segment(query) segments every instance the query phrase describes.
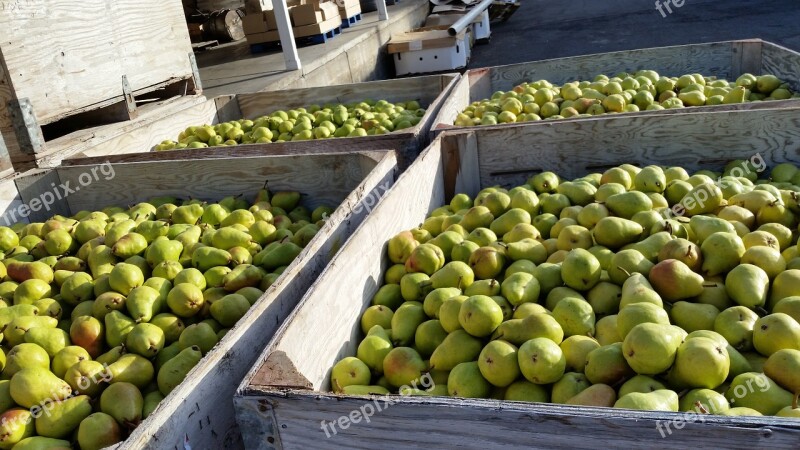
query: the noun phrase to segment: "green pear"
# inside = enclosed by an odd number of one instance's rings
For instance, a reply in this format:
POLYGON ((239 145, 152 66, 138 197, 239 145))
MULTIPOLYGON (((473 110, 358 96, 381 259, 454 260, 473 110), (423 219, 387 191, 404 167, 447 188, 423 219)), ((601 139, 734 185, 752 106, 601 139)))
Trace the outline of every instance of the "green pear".
POLYGON ((496 340, 488 343, 483 349, 478 357, 478 365, 480 372, 485 379, 494 386, 503 387, 509 386, 515 380, 519 377, 520 372, 517 355, 518 351, 517 347, 506 341, 496 340))
POLYGON ((375 335, 368 335, 360 343, 357 350, 357 357, 362 361, 375 373, 383 374, 383 361, 385 357, 393 347, 390 341, 379 336, 375 335))
POLYGON ((596 257, 588 251, 580 248, 577 248, 570 251, 562 263, 562 277, 564 282, 567 286, 577 290, 588 290, 595 286, 600 280, 601 270, 600 263, 596 257))
POLYGON ((462 328, 459 319, 459 314, 461 306, 468 296, 462 295, 459 295, 449 298, 442 303, 439 309, 438 317, 443 328, 450 333, 456 330, 461 330, 462 328))
POLYGON ((147 359, 139 355, 131 353, 128 353, 123 355, 116 361, 109 365, 107 369, 111 375, 110 383, 131 383, 142 389, 148 385, 152 380, 154 375, 154 368, 151 362, 147 359))
POLYGON ((622 346, 622 342, 602 346, 590 352, 587 356, 587 362, 584 371, 589 381, 595 384, 600 383, 614 385, 634 375, 634 371, 629 366, 623 354, 622 346))
POLYGON ((557 403, 564 404, 570 399, 574 397, 584 390, 588 388, 591 384, 582 373, 568 372, 553 384, 551 392, 551 403, 557 403))
MULTIPOLYGON (((470 297, 463 302, 459 311, 459 322, 464 330, 473 336, 478 337, 483 337, 491 335, 503 321, 503 312, 499 305, 490 297, 482 295, 476 295, 470 297)), ((398 317, 396 312, 395 317, 398 317)))
POLYGON ((616 391, 611 387, 605 384, 593 384, 582 391, 565 402, 566 404, 571 405, 607 407, 612 407, 617 399, 616 391))
MULTIPOLYGON (((111 347, 115 347, 124 343, 128 333, 131 331, 136 324, 136 322, 119 311, 112 311, 104 317, 105 329, 105 336, 107 344, 111 347)), ((77 342, 72 332, 73 340, 77 342)), ((91 350, 89 354, 93 354, 91 350)))
POLYGON ((211 304, 210 310, 211 316, 221 324, 227 327, 231 327, 237 323, 239 319, 245 315, 250 307, 250 302, 244 296, 237 294, 229 294, 211 304))
POLYGON ((419 325, 416 330, 414 340, 414 346, 423 357, 429 357, 433 352, 444 340, 448 334, 441 325, 440 321, 435 319, 426 321, 419 325))
POLYGON ((787 268, 787 263, 780 253, 777 249, 763 246, 756 246, 747 249, 741 259, 741 263, 754 265, 762 269, 767 275, 770 280, 774 279, 787 268))
POLYGON ((187 326, 181 334, 178 341, 181 347, 186 348, 193 346, 198 346, 204 355, 213 348, 219 340, 214 329, 208 323, 202 322, 187 326))
POLYGON ((650 282, 663 299, 673 302, 694 297, 702 293, 704 280, 702 276, 693 272, 684 262, 674 259, 666 259, 653 266, 648 276, 650 282))
MULTIPOLYGON (((461 294, 461 290, 456 287, 442 287, 432 290, 425 298, 423 304, 423 309, 426 315, 431 318, 439 318, 439 314, 442 304, 447 300, 461 294)), ((362 327, 363 325, 364 319, 362 315, 362 327)), ((391 328, 391 324, 389 324, 386 328, 391 328)), ((390 309, 387 313, 393 313, 390 309)), ((366 311, 364 315, 366 316, 366 311)))
POLYGON ((590 304, 586 301, 582 299, 573 297, 567 297, 558 302, 553 310, 553 316, 559 324, 564 332, 564 336, 576 336, 580 335, 591 336, 595 334, 595 314, 590 304))
POLYGON ((491 339, 502 339, 518 346, 531 339, 542 337, 552 340, 554 343, 559 344, 563 341, 564 333, 558 321, 551 314, 537 313, 528 316, 522 319, 513 319, 502 322, 493 335, 491 339))
POLYGON ((663 308, 663 302, 661 297, 655 290, 645 276, 640 273, 634 273, 623 282, 618 307, 621 309, 629 305, 636 303, 650 303, 658 307, 663 308))
POLYGON ((454 231, 443 231, 442 233, 427 242, 440 248, 445 255, 447 256, 451 255, 454 247, 464 241, 464 237, 460 234, 454 231))
POLYGON ((10 350, 6 356, 6 362, 2 373, 5 378, 9 378, 21 370, 28 368, 37 368, 48 369, 50 364, 50 358, 46 351, 42 348, 35 344, 27 343, 23 343, 15 346, 10 350))
POLYGON ((478 362, 465 362, 459 364, 452 369, 448 378, 447 385, 448 395, 456 397, 469 398, 485 398, 489 397, 491 389, 491 384, 482 376, 478 362))
POLYGON ((694 412, 698 414, 717 414, 729 410, 730 406, 726 398, 720 393, 710 389, 692 389, 680 398, 679 406, 681 411, 690 412, 694 412))
POLYGON ((765 305, 769 289, 769 277, 765 271, 757 266, 749 264, 740 264, 732 269, 726 277, 725 283, 727 295, 738 304, 749 308, 753 308, 765 305))
POLYGON ((466 263, 459 261, 453 261, 446 264, 439 270, 434 273, 430 278, 433 289, 444 288, 457 288, 462 290, 467 288, 474 282, 474 274, 471 268, 466 263))
POLYGON ((726 220, 716 217, 698 215, 692 217, 689 224, 694 234, 696 241, 700 244, 708 237, 712 234, 718 232, 724 232, 735 233, 735 229, 733 225, 726 220))
POLYGON ((640 375, 655 375, 663 372, 670 368, 675 360, 677 351, 686 333, 672 325, 657 323, 642 323, 633 327, 625 336, 622 348, 624 357, 632 369, 640 375))
MULTIPOLYGON (((226 251, 212 247, 199 247, 192 254, 191 261, 191 265, 203 272, 217 266, 227 266, 231 261, 232 257, 230 253, 226 251)), ((278 268, 281 264, 274 266, 278 268)), ((295 244, 288 243, 292 246, 295 244)))
POLYGON ((52 359, 50 367, 52 372, 58 377, 63 379, 68 368, 84 360, 90 360, 91 358, 87 351, 81 347, 75 345, 71 345, 60 350, 52 359))
POLYGON ((39 279, 28 279, 19 284, 13 294, 14 305, 32 304, 43 298, 50 298, 53 294, 52 289, 48 283, 39 279))
POLYGON ((35 419, 35 425, 37 434, 44 437, 55 438, 64 438, 69 436, 73 430, 77 429, 81 421, 87 417, 92 413, 92 406, 90 402, 90 397, 85 395, 81 395, 61 401, 52 403, 47 413, 41 415, 35 419))
POLYGON ((70 448, 70 442, 62 439, 57 439, 40 436, 31 436, 20 441, 13 447, 19 450, 64 450, 70 448))
POLYGON ((157 380, 159 391, 166 396, 185 379, 190 370, 201 360, 202 356, 199 346, 191 346, 184 349, 177 355, 170 359, 162 365, 157 375, 157 380))
POLYGON ((390 384, 396 387, 401 387, 405 385, 409 385, 418 380, 427 369, 427 366, 417 351, 409 347, 397 347, 389 351, 383 361, 383 372, 390 384))
POLYGON ((759 319, 758 315, 750 309, 743 306, 734 306, 720 312, 714 323, 714 331, 721 335, 735 348, 740 351, 747 351, 753 349, 753 333, 756 321, 759 319))
POLYGON ((468 296, 479 295, 491 296, 500 295, 502 292, 502 285, 496 279, 488 279, 486 280, 478 280, 464 290, 464 295, 468 296))
POLYGON ((69 334, 62 329, 42 327, 35 327, 27 330, 24 335, 24 341, 27 343, 33 343, 38 345, 46 351, 51 359, 61 350, 71 344, 69 334))
MULTIPOLYGON (((372 299, 372 305, 378 305, 385 306, 391 309, 395 309, 403 303, 404 297, 402 294, 402 289, 401 285, 395 284, 386 284, 378 289, 378 290, 372 299)), ((406 290, 411 291, 410 286, 414 280, 410 280, 406 282, 409 286, 406 290)), ((416 275, 421 275, 427 279, 427 276, 423 274, 413 274, 408 276, 410 279, 416 275)), ((415 289, 414 295, 419 295, 419 289, 415 289)), ((416 298, 412 298, 412 300, 416 300, 416 298)))
MULTIPOLYGON (((671 259, 679 260, 687 266, 693 271, 700 271, 703 262, 700 247, 696 244, 683 238, 675 238, 666 243, 659 251, 658 258, 659 262, 671 259)), ((697 218, 706 216, 695 216, 697 218)))
POLYGON ((561 378, 564 374, 566 366, 566 359, 560 347, 550 339, 544 338, 535 338, 525 342, 519 348, 518 355, 518 359, 520 370, 523 376, 529 381, 536 384, 549 384, 554 382, 561 378))
POLYGON ((165 237, 159 237, 154 240, 147 248, 144 255, 147 262, 152 267, 153 267, 165 261, 178 261, 184 249, 183 244, 176 240, 171 240, 165 237))
POLYGON ((605 217, 597 222, 593 230, 594 237, 597 244, 613 249, 617 249, 627 244, 634 242, 641 236, 643 229, 641 225, 631 220, 617 217, 605 217))
POLYGON ((180 317, 191 317, 197 314, 202 309, 204 302, 203 292, 195 285, 188 283, 182 283, 174 286, 170 291, 167 297, 167 304, 173 313, 180 317))
POLYGON ((623 339, 619 336, 617 320, 618 316, 616 314, 601 318, 596 323, 596 330, 595 337, 600 345, 609 345, 613 343, 622 343, 623 339))
MULTIPOLYGON (((304 249, 293 242, 283 242, 271 247, 267 247, 253 258, 253 263, 267 270, 273 270, 279 267, 289 265, 304 249)), ((205 270, 211 267, 206 265, 205 270)), ((216 265, 226 265, 224 264, 213 264, 216 265)), ((201 270, 204 268, 197 267, 201 270)))
POLYGON ((786 314, 790 316, 800 323, 800 296, 793 296, 784 298, 777 302, 772 310, 775 313, 781 312, 786 314))
POLYGON ((138 354, 147 358, 151 358, 157 354, 163 347, 165 343, 165 336, 163 330, 157 326, 149 323, 139 323, 133 327, 126 337, 126 348, 132 352, 138 354))
POLYGON ((143 404, 143 409, 142 418, 145 419, 150 416, 157 406, 165 397, 160 391, 153 391, 144 395, 143 404))
POLYGON ((725 346, 709 338, 697 337, 685 341, 678 350, 674 365, 670 374, 670 380, 679 385, 684 387, 713 389, 722 384, 729 375, 730 365, 730 358, 725 346))
POLYGON ((774 313, 757 319, 753 326, 753 347, 761 354, 765 356, 769 356, 783 349, 789 349, 800 350, 800 324, 787 314, 781 313, 774 313))
POLYGON ((798 395, 800 395, 800 383, 796 375, 800 369, 800 350, 794 349, 782 349, 770 355, 763 367, 764 373, 766 375, 785 389, 794 394, 794 398, 792 407, 797 408, 798 395))
POLYGON ((616 253, 612 258, 608 272, 610 280, 616 284, 622 285, 629 276, 634 273, 640 273, 647 276, 654 265, 651 261, 646 258, 641 252, 633 249, 623 249, 616 253))
POLYGON ((717 209, 722 203, 723 199, 723 195, 719 187, 714 183, 705 183, 697 186, 684 196, 680 203, 684 210, 686 216, 690 217, 697 215, 710 213, 717 209))
POLYGON ((624 193, 613 195, 606 199, 606 207, 616 216, 626 219, 631 219, 637 213, 641 211, 647 211, 653 208, 652 200, 644 193, 639 191, 630 191, 624 193))
POLYGON ((652 323, 666 325, 670 325, 669 317, 667 313, 664 309, 650 303, 633 303, 621 309, 617 316, 618 331, 621 338, 625 339, 628 333, 636 326, 643 323, 652 323))
POLYGON ((538 280, 531 274, 523 272, 519 272, 509 276, 501 283, 501 293, 512 305, 517 306, 524 303, 530 302, 534 303, 538 301, 540 290, 540 286, 538 280))
POLYGON ((472 268, 475 278, 479 280, 490 279, 496 278, 503 271, 506 261, 505 254, 494 247, 484 246, 474 251, 470 256, 468 264, 472 268))
POLYGON ((111 374, 103 364, 96 361, 84 360, 75 364, 65 371, 63 378, 76 393, 85 394, 91 397, 95 397, 102 392, 105 387, 107 382, 111 380, 111 374))
POLYGON ((753 409, 764 415, 774 415, 783 408, 792 404, 794 395, 780 386, 763 373, 749 372, 738 375, 734 378, 725 394, 732 407, 741 407, 753 409))
POLYGON ((133 264, 123 263, 118 263, 113 268, 109 274, 109 283, 114 290, 127 296, 133 288, 140 286, 144 283, 144 275, 141 269, 133 264))
POLYGON ((800 270, 796 269, 788 269, 780 274, 773 280, 770 294, 769 307, 773 308, 779 301, 787 297, 796 296, 800 295, 800 270))
POLYGON ((678 396, 674 391, 666 389, 662 389, 647 393, 634 392, 621 397, 614 403, 614 408, 618 408, 638 410, 663 411, 668 411, 675 412, 679 411, 679 400, 678 396))
POLYGON ((112 247, 112 253, 119 258, 126 259, 129 257, 140 254, 146 250, 148 246, 148 242, 144 236, 135 232, 130 232, 116 240, 112 247))
POLYGON ((440 370, 451 370, 458 364, 475 360, 481 352, 483 345, 480 340, 470 335, 465 330, 455 330, 450 333, 434 351, 430 358, 430 368, 440 370))
POLYGON ((588 301, 597 317, 601 317, 618 312, 622 295, 622 288, 613 283, 606 281, 601 281, 586 293, 586 300, 588 301))
POLYGON ((404 302, 394 313, 391 320, 392 338, 393 344, 397 346, 408 346, 413 343, 418 326, 428 319, 427 318, 422 304, 416 301, 404 302))
POLYGON ((104 320, 105 316, 112 311, 120 311, 127 307, 127 298, 122 294, 113 291, 109 291, 101 294, 96 298, 92 306, 92 316, 99 320, 104 320))
POLYGON ((394 263, 404 263, 419 244, 409 231, 404 231, 391 238, 388 243, 388 253, 390 260, 394 263))
POLYGON ((619 387, 619 398, 634 392, 647 393, 662 389, 667 389, 665 385, 662 383, 649 376, 643 375, 636 375, 628 380, 619 387))
POLYGON ((715 321, 720 312, 714 305, 696 303, 692 303, 685 301, 680 301, 673 304, 670 313, 670 317, 674 323, 688 332, 692 332, 698 330, 713 330, 715 321))
POLYGON ((573 335, 564 340, 560 345, 565 357, 567 365, 566 369, 572 372, 584 372, 587 358, 589 353, 593 350, 601 346, 596 340, 591 337, 585 336, 573 335))
POLYGON ((81 449, 88 450, 99 450, 123 441, 123 434, 116 420, 111 416, 102 412, 96 412, 89 416, 80 423, 77 433, 77 441, 81 449))
POLYGON ((144 399, 138 387, 132 384, 123 382, 111 384, 101 395, 100 398, 100 410, 105 413, 111 416, 124 427, 131 429, 135 428, 141 421, 144 399))
POLYGON ((718 232, 710 235, 701 245, 701 251, 703 255, 703 260, 702 269, 708 276, 712 276, 730 271, 740 263, 741 257, 745 254, 745 249, 742 241, 740 237, 734 233, 722 232, 718 232))
POLYGON ((451 260, 456 261, 467 263, 471 254, 481 246, 474 242, 465 240, 460 243, 455 245, 451 251, 451 260))
POLYGON ((45 401, 57 401, 67 399, 72 391, 69 384, 53 375, 48 369, 36 368, 24 368, 15 373, 11 378, 10 387, 10 392, 11 396, 17 404, 26 408, 31 408, 37 405, 44 404, 45 401))

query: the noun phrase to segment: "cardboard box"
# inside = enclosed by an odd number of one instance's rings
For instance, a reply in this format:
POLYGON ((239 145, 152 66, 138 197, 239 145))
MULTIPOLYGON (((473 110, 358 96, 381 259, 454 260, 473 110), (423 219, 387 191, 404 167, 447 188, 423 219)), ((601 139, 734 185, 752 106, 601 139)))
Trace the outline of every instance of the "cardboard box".
POLYGON ((264 11, 264 16, 266 21, 267 29, 270 30, 277 30, 277 25, 274 10, 264 11))
POLYGON ((245 16, 242 21, 244 31, 245 35, 249 35, 254 34, 261 33, 269 31, 269 29, 264 13, 252 13, 245 16))
POLYGON ((322 14, 323 21, 327 21, 336 18, 342 19, 339 13, 339 8, 337 4, 333 2, 326 2, 318 4, 318 8, 322 14))
POLYGON ((246 38, 248 45, 252 45, 256 44, 265 43, 276 42, 280 40, 280 38, 277 30, 274 30, 266 32, 253 34, 247 34, 246 38))
POLYGON ((273 9, 273 4, 272 0, 245 0, 245 11, 249 16, 249 14, 265 12, 273 9))
POLYGON ((465 68, 470 58, 470 42, 472 38, 472 31, 470 26, 453 37, 448 34, 447 26, 424 28, 419 29, 397 35, 393 35, 388 45, 388 52, 392 54, 395 63, 396 75, 437 72, 465 68))
POLYGON ((341 19, 338 15, 331 19, 321 22, 300 27, 294 27, 293 30, 295 38, 317 35, 326 33, 336 28, 341 26, 341 19))
MULTIPOLYGON (((459 36, 450 36, 448 33, 448 26, 438 26, 436 27, 421 28, 407 32, 393 35, 388 44, 388 53, 392 54, 397 53, 422 50, 426 49, 445 48, 453 46, 455 41, 459 36)), ((459 35, 464 34, 463 30, 459 35)))
POLYGON ((317 9, 315 4, 301 4, 291 7, 289 10, 293 27, 299 27, 324 22, 322 12, 317 9))

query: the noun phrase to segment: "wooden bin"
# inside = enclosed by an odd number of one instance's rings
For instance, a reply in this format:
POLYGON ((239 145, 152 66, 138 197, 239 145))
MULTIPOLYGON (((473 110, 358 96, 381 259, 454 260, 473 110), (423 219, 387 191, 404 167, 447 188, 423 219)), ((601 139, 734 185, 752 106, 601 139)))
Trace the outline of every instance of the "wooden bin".
POLYGON ((61 0, 4 2, 0 7, 0 27, 3 37, 0 47, 0 130, 13 161, 19 170, 36 166, 38 161, 50 155, 67 152, 84 142, 99 140, 93 131, 79 131, 103 125, 152 116, 154 109, 188 105, 175 99, 200 93, 200 82, 181 4, 156 0, 95 0, 87 2, 61 0))
POLYGON ((237 416, 247 449, 362 448, 588 448, 599 442, 603 447, 636 449, 705 447, 712 448, 796 448, 800 437, 800 424, 796 420, 771 417, 705 417, 705 423, 689 423, 663 440, 656 427, 657 421, 680 419, 684 414, 442 397, 368 397, 337 395, 330 393, 330 370, 340 358, 355 355, 361 336, 360 317, 381 285, 388 262, 385 243, 398 232, 418 226, 430 211, 448 202, 456 192, 465 192, 474 197, 483 186, 516 186, 538 171, 552 170, 569 179, 624 163, 682 165, 688 169, 720 168, 731 158, 750 158, 759 152, 769 166, 786 161, 800 162, 800 109, 770 112, 770 128, 756 133, 754 125, 762 112, 720 112, 696 117, 682 116, 687 126, 680 134, 661 129, 658 116, 609 119, 616 122, 641 121, 627 133, 597 133, 590 120, 574 123, 572 131, 564 134, 554 127, 521 125, 495 129, 445 133, 438 137, 400 178, 327 267, 277 333, 237 391, 235 401, 237 416), (363 421, 360 408, 377 400, 382 408, 389 399, 393 404, 363 421), (348 428, 326 433, 321 425, 342 418, 348 428), (704 127, 689 125, 704 121, 704 127))
POLYGON ((39 209, 23 220, 40 221, 55 214, 71 214, 81 210, 94 210, 115 204, 130 205, 156 196, 169 195, 217 200, 225 196, 257 192, 268 178, 270 188, 277 190, 297 190, 307 195, 310 207, 327 204, 339 205, 318 234, 280 277, 251 308, 248 312, 187 376, 186 381, 175 389, 120 447, 126 449, 184 449, 184 443, 196 449, 241 448, 241 438, 235 421, 232 399, 236 387, 275 331, 339 248, 365 217, 376 200, 394 182, 397 158, 392 150, 344 154, 298 154, 286 156, 246 157, 231 159, 108 164, 63 167, 52 170, 35 170, 0 183, 0 223, 6 225, 24 214, 23 205, 39 209), (42 211, 42 199, 63 184, 76 191, 51 205, 50 211, 42 211))
MULTIPOLYGON (((612 74, 643 69, 656 70, 660 75, 677 76, 689 73, 698 73, 734 80, 744 73, 771 74, 790 84, 793 91, 800 92, 800 53, 759 39, 751 39, 642 49, 562 58, 468 70, 455 87, 435 120, 432 135, 448 129, 472 129, 484 127, 458 127, 453 124, 457 115, 473 102, 489 98, 496 91, 506 91, 523 82, 531 82, 542 79, 558 84, 576 80, 592 80, 597 74, 612 74)), ((800 99, 726 105, 693 107, 664 110, 624 113, 625 118, 638 115, 704 113, 715 111, 753 109, 775 109, 800 104, 800 99)), ((588 119, 579 117, 559 121, 576 121, 588 119)))
MULTIPOLYGON (((407 166, 413 159, 429 142, 429 130, 439 109, 460 77, 459 73, 321 87, 221 96, 147 123, 130 132, 75 154, 72 158, 101 157, 116 155, 126 160, 138 160, 155 158, 202 157, 218 154, 232 155, 245 153, 278 152, 290 152, 296 148, 317 148, 323 151, 347 151, 386 148, 398 150, 401 165, 407 166), (192 125, 212 124, 244 118, 255 118, 279 110, 333 102, 345 103, 369 99, 384 99, 392 102, 418 100, 423 107, 427 107, 427 113, 415 127, 383 135, 352 138, 341 138, 279 144, 254 144, 198 150, 183 150, 163 152, 150 152, 151 148, 167 139, 175 140, 180 132, 192 125)), ((69 159, 64 159, 64 164, 70 164, 69 159)))

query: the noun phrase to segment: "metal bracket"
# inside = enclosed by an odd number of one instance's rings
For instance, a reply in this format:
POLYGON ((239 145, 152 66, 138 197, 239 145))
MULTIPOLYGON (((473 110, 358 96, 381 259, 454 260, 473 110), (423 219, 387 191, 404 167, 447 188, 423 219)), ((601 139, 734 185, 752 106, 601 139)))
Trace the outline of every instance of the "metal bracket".
POLYGON ((126 104, 128 113, 132 115, 136 113, 136 104, 132 89, 129 83, 126 75, 122 75, 122 84, 124 100, 126 104))
POLYGON ((194 87, 195 94, 198 94, 202 92, 202 84, 200 76, 199 70, 194 52, 189 52, 189 60, 192 72, 194 87))
POLYGON ((31 155, 35 155, 44 151, 45 147, 45 140, 35 115, 32 104, 28 98, 23 98, 19 99, 13 99, 8 102, 8 107, 11 113, 11 118, 13 130, 16 135, 19 147, 22 152, 31 155))

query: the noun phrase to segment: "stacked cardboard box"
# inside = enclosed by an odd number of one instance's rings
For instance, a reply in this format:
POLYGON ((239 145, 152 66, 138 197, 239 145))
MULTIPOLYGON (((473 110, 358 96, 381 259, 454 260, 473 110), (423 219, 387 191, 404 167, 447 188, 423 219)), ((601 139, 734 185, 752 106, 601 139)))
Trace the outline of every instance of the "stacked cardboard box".
MULTIPOLYGON (((288 0, 287 4, 291 23, 295 37, 304 37, 325 33, 340 26, 341 20, 338 6, 335 2, 314 0, 288 0)), ((274 10, 270 9, 260 12, 254 12, 247 15, 243 21, 245 33, 249 44, 254 44, 279 41, 277 27, 274 10)))
POLYGON ((340 16, 343 21, 361 13, 361 5, 359 0, 337 0, 340 16))
POLYGON ((388 53, 392 55, 395 63, 396 75, 402 75, 448 71, 465 68, 469 60, 471 52, 470 42, 472 33, 471 27, 467 27, 455 36, 450 36, 448 32, 449 25, 421 28, 392 36, 388 44, 388 53))

